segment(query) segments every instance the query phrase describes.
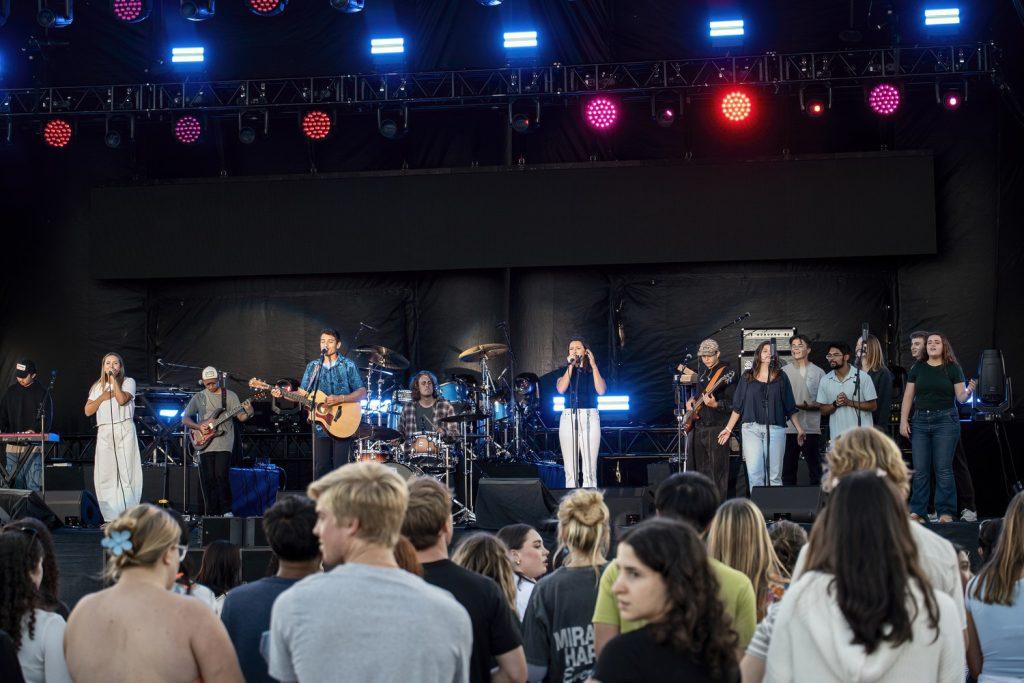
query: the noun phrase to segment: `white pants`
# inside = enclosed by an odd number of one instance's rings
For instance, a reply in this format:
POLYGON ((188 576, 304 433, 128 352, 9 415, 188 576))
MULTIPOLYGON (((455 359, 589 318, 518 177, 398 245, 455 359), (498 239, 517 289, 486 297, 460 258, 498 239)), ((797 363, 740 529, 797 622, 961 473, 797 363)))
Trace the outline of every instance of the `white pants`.
MULTIPOLYGON (((578 426, 577 441, 582 463, 582 484, 584 488, 595 488, 597 484, 597 464, 600 445, 600 417, 597 409, 580 409, 576 411, 578 415, 578 426)), ((576 488, 576 451, 573 446, 574 426, 573 411, 565 408, 561 415, 559 427, 559 439, 564 465, 566 488, 576 488)))
POLYGON ((143 479, 139 447, 134 424, 130 419, 114 424, 101 424, 98 428, 95 452, 94 479, 95 490, 101 513, 105 522, 113 521, 125 510, 140 503, 143 479))

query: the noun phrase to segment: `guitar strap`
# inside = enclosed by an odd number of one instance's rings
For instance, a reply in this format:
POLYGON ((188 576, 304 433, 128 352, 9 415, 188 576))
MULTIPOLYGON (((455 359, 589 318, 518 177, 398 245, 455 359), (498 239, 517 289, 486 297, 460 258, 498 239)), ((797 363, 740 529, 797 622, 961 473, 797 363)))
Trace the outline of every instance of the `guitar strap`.
POLYGON ((716 370, 705 385, 705 390, 710 386, 714 385, 723 374, 727 366, 724 364, 722 364, 717 371, 716 370))

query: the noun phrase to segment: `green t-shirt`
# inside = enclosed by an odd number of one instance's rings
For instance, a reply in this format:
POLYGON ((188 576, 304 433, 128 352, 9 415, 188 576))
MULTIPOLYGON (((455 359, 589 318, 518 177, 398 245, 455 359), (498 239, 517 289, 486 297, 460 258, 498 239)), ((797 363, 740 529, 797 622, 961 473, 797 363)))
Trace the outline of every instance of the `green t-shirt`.
POLYGON ((938 410, 951 409, 955 407, 955 394, 954 385, 965 381, 963 372, 960 366, 955 363, 946 365, 934 366, 922 361, 917 361, 912 367, 908 375, 908 383, 915 384, 914 407, 923 410, 938 410))
MULTIPOLYGON (((712 558, 709 558, 712 570, 719 583, 719 598, 723 605, 726 613, 731 617, 732 625, 739 637, 738 647, 745 648, 751 639, 756 627, 756 602, 752 584, 744 574, 712 558)), ((617 626, 622 634, 642 628, 646 623, 639 621, 622 620, 612 591, 612 586, 620 574, 616 563, 613 559, 606 568, 600 580, 593 622, 617 626)))

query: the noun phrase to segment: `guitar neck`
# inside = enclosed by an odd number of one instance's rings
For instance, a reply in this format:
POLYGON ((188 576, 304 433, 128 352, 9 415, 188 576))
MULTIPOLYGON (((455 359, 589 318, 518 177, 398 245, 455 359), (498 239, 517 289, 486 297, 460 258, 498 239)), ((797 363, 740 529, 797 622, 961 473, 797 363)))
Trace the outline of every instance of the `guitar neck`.
POLYGON ((231 419, 236 415, 245 410, 247 406, 251 404, 251 399, 247 399, 238 406, 220 416, 213 424, 213 428, 217 427, 231 419))

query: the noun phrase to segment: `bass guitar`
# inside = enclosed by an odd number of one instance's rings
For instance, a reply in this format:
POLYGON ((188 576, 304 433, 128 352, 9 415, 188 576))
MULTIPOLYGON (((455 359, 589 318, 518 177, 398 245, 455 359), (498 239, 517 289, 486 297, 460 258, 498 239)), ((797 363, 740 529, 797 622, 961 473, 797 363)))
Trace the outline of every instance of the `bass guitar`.
POLYGON ((208 430, 189 428, 189 434, 190 440, 196 453, 200 453, 208 448, 213 439, 224 434, 226 430, 222 428, 223 424, 251 406, 254 397, 246 400, 235 408, 227 411, 220 409, 212 415, 201 421, 202 426, 209 425, 208 430))
MULTIPOLYGON (((319 390, 314 394, 305 396, 293 391, 280 390, 281 395, 284 399, 298 403, 308 411, 310 419, 315 421, 331 436, 338 439, 347 438, 355 434, 361 423, 361 407, 359 403, 344 403, 331 406, 325 405, 327 394, 319 390)), ((263 391, 270 391, 277 388, 257 378, 253 378, 248 383, 251 388, 263 391)))
POLYGON ((700 419, 700 413, 705 404, 704 396, 712 394, 719 387, 730 382, 735 375, 735 371, 731 370, 727 373, 722 374, 720 369, 717 377, 713 377, 711 382, 704 392, 694 403, 693 407, 685 413, 682 419, 684 433, 688 434, 694 429, 696 421, 700 419))

